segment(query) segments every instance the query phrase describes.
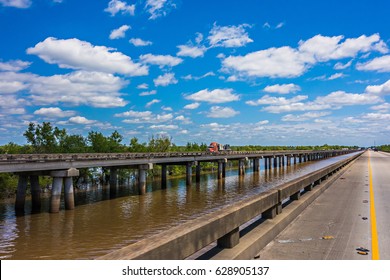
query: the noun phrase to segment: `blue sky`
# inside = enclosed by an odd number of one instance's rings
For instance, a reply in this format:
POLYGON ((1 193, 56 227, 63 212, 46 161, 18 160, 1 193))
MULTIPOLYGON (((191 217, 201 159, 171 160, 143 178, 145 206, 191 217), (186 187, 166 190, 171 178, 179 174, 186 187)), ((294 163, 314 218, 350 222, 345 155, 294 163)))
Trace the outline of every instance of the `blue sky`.
POLYGON ((167 135, 179 146, 188 142, 206 143, 214 141, 236 145, 256 144, 261 145, 309 145, 334 144, 367 146, 390 143, 390 16, 390 2, 384 0, 330 1, 244 0, 240 1, 130 0, 0 0, 0 145, 10 142, 25 143, 23 135, 29 122, 49 121, 60 128, 66 128, 69 133, 86 135, 90 130, 101 131, 108 136, 116 129, 124 136, 126 145, 133 136, 145 142, 152 136, 167 135))

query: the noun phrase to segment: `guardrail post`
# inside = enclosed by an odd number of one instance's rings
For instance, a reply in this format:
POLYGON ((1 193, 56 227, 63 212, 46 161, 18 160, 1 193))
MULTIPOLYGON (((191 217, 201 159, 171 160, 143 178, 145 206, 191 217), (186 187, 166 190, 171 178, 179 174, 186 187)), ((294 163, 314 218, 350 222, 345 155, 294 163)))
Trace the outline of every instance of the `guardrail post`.
POLYGON ((267 219, 272 219, 276 217, 277 213, 277 206, 274 206, 262 213, 262 218, 267 219))
POLYGON ((40 211, 41 207, 41 189, 39 185, 39 177, 36 175, 30 175, 30 182, 32 201, 32 208, 33 212, 37 212, 40 211))
POLYGON ((290 200, 299 200, 301 195, 300 191, 299 191, 295 193, 290 196, 290 200))
POLYGON ((217 246, 220 248, 232 248, 237 245, 239 244, 239 229, 238 227, 226 234, 217 240, 217 246))
POLYGON ((18 212, 24 212, 25 200, 27 185, 28 178, 27 176, 23 174, 19 174, 17 191, 16 196, 15 207, 15 211, 18 212))
POLYGON ((304 190, 307 191, 312 191, 314 186, 314 183, 310 184, 310 185, 305 187, 304 190))

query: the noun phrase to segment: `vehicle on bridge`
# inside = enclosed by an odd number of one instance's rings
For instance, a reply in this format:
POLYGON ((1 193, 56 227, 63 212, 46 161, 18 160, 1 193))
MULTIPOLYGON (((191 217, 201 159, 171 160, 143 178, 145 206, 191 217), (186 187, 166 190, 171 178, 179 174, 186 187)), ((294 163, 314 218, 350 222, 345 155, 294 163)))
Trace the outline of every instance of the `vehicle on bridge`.
POLYGON ((213 153, 217 153, 223 151, 231 151, 231 148, 229 144, 225 144, 225 145, 215 142, 211 142, 207 149, 207 151, 213 153))

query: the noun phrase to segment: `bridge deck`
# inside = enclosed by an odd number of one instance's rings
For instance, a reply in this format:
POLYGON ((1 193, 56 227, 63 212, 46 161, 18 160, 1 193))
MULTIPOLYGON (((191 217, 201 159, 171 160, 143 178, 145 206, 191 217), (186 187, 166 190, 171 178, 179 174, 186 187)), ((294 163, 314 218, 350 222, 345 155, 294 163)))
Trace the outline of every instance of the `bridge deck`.
POLYGON ((368 151, 363 155, 319 197, 309 206, 280 234, 259 253, 259 259, 278 260, 286 259, 291 260, 301 259, 305 260, 344 259, 373 259, 376 255, 381 259, 390 259, 390 222, 388 218, 390 214, 390 207, 388 202, 390 198, 390 173, 388 172, 390 164, 390 155, 376 152, 368 151), (370 250, 367 255, 358 254, 357 247, 363 247, 370 250), (370 180, 374 197, 375 214, 370 208, 373 201, 370 191, 370 180), (376 218, 377 234, 372 228, 372 223, 376 218), (374 244, 377 237, 378 243, 374 244))

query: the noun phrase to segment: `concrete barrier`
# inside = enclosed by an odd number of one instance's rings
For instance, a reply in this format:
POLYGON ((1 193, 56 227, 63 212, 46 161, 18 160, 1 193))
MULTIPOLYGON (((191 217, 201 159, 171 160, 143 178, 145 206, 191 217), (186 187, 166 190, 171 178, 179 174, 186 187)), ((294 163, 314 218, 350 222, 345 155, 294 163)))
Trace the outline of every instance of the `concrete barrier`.
MULTIPOLYGON (((347 164, 361 155, 360 153, 297 179, 245 200, 239 202, 170 229, 153 236, 144 239, 118 250, 112 252, 99 258, 108 260, 121 259, 153 259, 157 260, 168 259, 184 259, 213 242, 217 241, 219 247, 229 248, 234 247, 240 242, 239 233, 239 227, 256 217, 262 216, 267 219, 274 219, 281 211, 283 207, 283 203, 288 199, 299 199, 300 195, 303 190, 309 190, 317 183, 326 179, 347 164)), ((275 225, 279 232, 291 221, 291 216, 290 219, 281 219, 285 222, 279 226, 275 225)), ((274 237, 275 231, 266 231, 268 240, 274 237)), ((296 215, 308 205, 308 201, 306 204, 294 212, 296 215)), ((244 258, 241 253, 239 258, 244 258)), ((245 254, 245 259, 249 256, 245 254)))

